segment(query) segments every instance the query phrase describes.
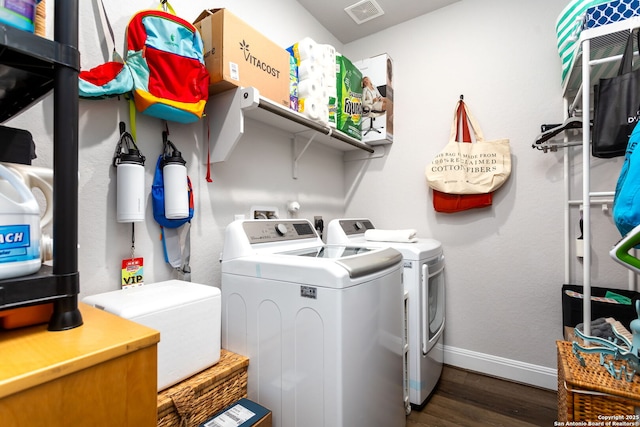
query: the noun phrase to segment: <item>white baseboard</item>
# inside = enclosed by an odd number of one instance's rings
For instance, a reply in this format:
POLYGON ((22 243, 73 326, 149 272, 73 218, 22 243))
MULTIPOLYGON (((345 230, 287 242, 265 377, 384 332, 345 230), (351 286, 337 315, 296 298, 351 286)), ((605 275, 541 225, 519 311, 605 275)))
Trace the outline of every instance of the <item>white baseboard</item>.
POLYGON ((444 345, 444 363, 453 366, 482 373, 493 376, 542 388, 553 390, 557 390, 557 369, 550 368, 523 362, 449 346, 444 345))

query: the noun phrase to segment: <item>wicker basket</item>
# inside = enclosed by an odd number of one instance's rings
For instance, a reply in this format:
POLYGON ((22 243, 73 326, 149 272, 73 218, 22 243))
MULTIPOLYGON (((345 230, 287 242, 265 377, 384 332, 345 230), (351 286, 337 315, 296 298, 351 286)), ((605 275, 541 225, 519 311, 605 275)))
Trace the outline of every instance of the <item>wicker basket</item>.
POLYGON ((243 356, 222 349, 220 361, 215 365, 163 391, 158 394, 158 427, 196 427, 221 410, 239 399, 247 396, 247 374, 249 359, 243 356))
POLYGON ((604 366, 600 365, 600 356, 596 354, 583 354, 586 363, 585 367, 581 366, 579 361, 572 351, 572 343, 565 341, 557 341, 558 357, 558 421, 562 422, 571 421, 602 421, 604 416, 618 416, 625 420, 625 416, 635 417, 635 407, 640 407, 640 379, 637 374, 630 383, 624 379, 618 380, 612 377, 604 366))

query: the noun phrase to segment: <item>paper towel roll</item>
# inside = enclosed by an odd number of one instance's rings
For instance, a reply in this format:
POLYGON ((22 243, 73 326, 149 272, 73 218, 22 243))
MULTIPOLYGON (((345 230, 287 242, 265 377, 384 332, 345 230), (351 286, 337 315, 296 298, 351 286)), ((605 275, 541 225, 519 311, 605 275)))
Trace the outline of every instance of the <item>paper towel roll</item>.
POLYGON ((319 110, 320 110, 319 115, 319 119, 317 119, 323 123, 323 124, 328 125, 329 123, 329 108, 327 104, 323 103, 322 105, 321 103, 319 110))
POLYGON ((323 102, 323 103, 327 104, 329 100, 329 93, 326 87, 321 87, 318 94, 317 98, 323 102))
POLYGON ((334 46, 327 44, 321 46, 324 50, 325 61, 325 65, 331 66, 331 65, 335 66, 336 56, 336 50, 334 46))
POLYGON ((316 120, 316 121, 320 118, 321 110, 321 103, 317 99, 313 98, 298 98, 298 111, 306 117, 312 120, 316 120))
POLYGON ((336 88, 337 83, 336 79, 337 79, 336 67, 335 64, 332 66, 325 66, 323 70, 326 80, 326 86, 329 87, 336 88))
POLYGON ((318 68, 313 60, 307 59, 300 61, 298 68, 298 79, 301 80, 314 77, 318 71, 318 68))
POLYGON ((322 95, 322 87, 320 82, 314 79, 304 79, 299 81, 298 86, 298 98, 320 98, 322 95))
POLYGON ((307 59, 314 59, 317 57, 321 56, 319 50, 317 43, 312 39, 308 37, 305 37, 294 45, 294 49, 295 55, 300 61, 307 59))

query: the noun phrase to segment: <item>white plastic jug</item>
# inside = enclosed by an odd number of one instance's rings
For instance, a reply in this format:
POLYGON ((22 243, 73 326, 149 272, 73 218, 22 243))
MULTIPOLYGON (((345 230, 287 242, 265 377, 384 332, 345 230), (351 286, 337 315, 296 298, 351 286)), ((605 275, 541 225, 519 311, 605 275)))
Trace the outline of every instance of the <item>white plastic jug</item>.
MULTIPOLYGON (((2 165, 19 174, 23 181, 31 190, 36 189, 40 190, 43 196, 45 206, 41 210, 40 227, 43 229, 51 224, 53 216, 53 170, 49 168, 13 163, 2 163, 2 165)), ((36 200, 40 200, 35 192, 36 200)))
POLYGON ((31 190, 17 174, 0 163, 0 279, 5 279, 27 275, 37 272, 41 266, 40 243, 41 230, 40 219, 40 208, 36 199, 31 190))

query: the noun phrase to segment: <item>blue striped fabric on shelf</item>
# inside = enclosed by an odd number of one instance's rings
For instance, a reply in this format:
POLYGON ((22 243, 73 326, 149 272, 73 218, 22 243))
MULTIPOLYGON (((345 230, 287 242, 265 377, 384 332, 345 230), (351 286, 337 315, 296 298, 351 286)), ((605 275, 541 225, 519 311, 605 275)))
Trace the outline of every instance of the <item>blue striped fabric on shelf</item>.
POLYGON ((593 28, 601 26, 631 18, 631 17, 640 15, 640 0, 617 0, 590 7, 586 13, 582 27, 584 29, 593 28))
POLYGON ((562 63, 561 81, 564 84, 566 78, 572 68, 579 49, 578 41, 580 33, 582 29, 585 13, 591 7, 608 2, 605 0, 572 0, 563 10, 556 20, 557 47, 562 63))

